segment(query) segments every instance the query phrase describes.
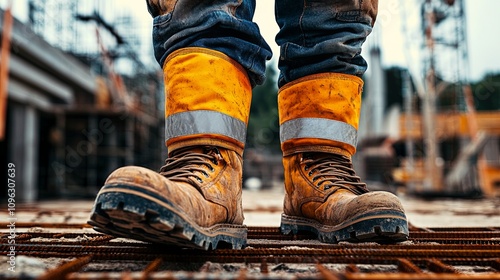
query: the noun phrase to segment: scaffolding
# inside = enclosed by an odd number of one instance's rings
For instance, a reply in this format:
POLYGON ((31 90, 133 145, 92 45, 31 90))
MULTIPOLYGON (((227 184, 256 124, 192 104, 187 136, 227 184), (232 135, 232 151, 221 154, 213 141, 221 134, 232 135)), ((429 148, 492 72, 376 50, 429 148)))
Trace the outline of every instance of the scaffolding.
MULTIPOLYGON (((157 170, 162 164, 166 151, 163 138, 163 107, 158 105, 163 103, 162 77, 157 70, 143 64, 137 53, 140 42, 132 13, 125 11, 113 13, 113 1, 39 0, 28 0, 29 20, 27 27, 17 21, 16 30, 17 41, 30 42, 25 49, 19 48, 15 55, 15 62, 25 70, 16 72, 13 81, 16 85, 25 86, 17 80, 34 80, 29 85, 35 88, 25 92, 36 97, 37 90, 51 81, 64 90, 66 99, 60 100, 54 98, 48 99, 44 108, 30 106, 29 100, 16 103, 9 100, 8 141, 1 142, 0 148, 12 154, 3 160, 20 157, 16 154, 23 152, 12 139, 21 138, 27 131, 39 136, 32 142, 36 160, 31 161, 38 173, 30 177, 33 182, 30 193, 34 194, 21 200, 32 201, 38 198, 71 197, 93 197, 111 171, 125 165, 138 165, 157 170), (32 128, 22 125, 26 112, 31 112, 32 128), (122 71, 119 61, 126 61, 134 71, 122 71), (73 74, 77 75, 79 83, 72 82, 73 74), (41 49, 45 51, 32 53, 35 49, 41 49)), ((51 91, 56 86, 41 89, 42 94, 50 96, 57 94, 51 91)), ((20 162, 21 166, 28 166, 27 162, 20 162)))
MULTIPOLYGON (((404 121, 404 127, 407 143, 407 151, 413 151, 417 149, 414 141, 415 133, 412 128, 421 128, 419 139, 423 139, 422 158, 416 158, 417 153, 407 153, 411 156, 406 159, 407 182, 411 192, 429 195, 469 196, 480 193, 489 195, 493 193, 490 180, 483 178, 487 167, 484 163, 484 149, 488 139, 484 132, 497 133, 489 127, 488 121, 482 119, 485 115, 476 115, 469 83, 468 46, 467 42, 465 4, 465 0, 418 0, 413 2, 420 8, 420 41, 420 51, 421 75, 413 69, 412 77, 418 93, 420 108, 414 108, 415 100, 409 92, 405 97, 406 102, 404 121), (421 115, 417 116, 412 113, 419 110, 421 115)), ((415 45, 415 40, 407 40, 408 49, 415 45)), ((412 66, 412 61, 407 62, 412 66)))
POLYGON ((77 13, 77 0, 68 0, 64 1, 56 0, 29 0, 28 5, 28 13, 29 23, 34 32, 41 36, 52 45, 65 51, 72 52, 77 46, 77 26, 75 20, 75 16, 77 13))

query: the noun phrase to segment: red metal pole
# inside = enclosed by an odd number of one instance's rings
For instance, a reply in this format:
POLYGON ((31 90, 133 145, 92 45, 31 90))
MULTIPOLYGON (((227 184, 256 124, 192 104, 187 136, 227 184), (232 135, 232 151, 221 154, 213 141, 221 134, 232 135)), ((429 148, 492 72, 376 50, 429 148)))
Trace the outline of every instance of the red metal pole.
POLYGON ((0 55, 0 140, 3 140, 5 136, 5 132, 7 117, 7 99, 8 89, 9 71, 9 67, 11 35, 13 21, 12 12, 12 0, 7 2, 7 6, 4 15, 2 38, 1 50, 0 55))

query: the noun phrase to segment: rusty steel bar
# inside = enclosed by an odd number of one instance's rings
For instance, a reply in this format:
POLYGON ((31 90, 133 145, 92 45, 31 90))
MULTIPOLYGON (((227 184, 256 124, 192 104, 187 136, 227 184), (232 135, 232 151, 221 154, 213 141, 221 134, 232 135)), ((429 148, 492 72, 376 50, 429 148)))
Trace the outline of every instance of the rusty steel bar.
POLYGON ((492 261, 490 265, 492 267, 498 271, 500 272, 500 258, 496 258, 498 259, 492 261))
POLYGON ((327 268, 320 264, 317 264, 316 266, 318 270, 324 279, 329 280, 339 280, 344 279, 339 273, 335 273, 327 268))
MULTIPOLYGON (((109 256, 118 256, 121 254, 133 255, 140 258, 143 257, 162 256, 170 260, 177 260, 184 257, 186 261, 194 260, 205 261, 213 258, 227 259, 231 258, 237 261, 256 259, 260 261, 261 257, 271 255, 276 259, 288 259, 295 256, 300 256, 306 259, 328 259, 334 257, 350 257, 354 258, 359 257, 379 258, 383 259, 388 257, 395 258, 415 259, 432 257, 437 258, 497 258, 500 254, 500 246, 490 247, 492 246, 485 246, 481 249, 451 249, 440 246, 433 247, 429 245, 432 249, 407 246, 400 248, 397 245, 393 246, 377 246, 355 247, 342 248, 344 247, 321 249, 299 248, 290 249, 272 248, 260 248, 241 250, 222 249, 213 251, 203 252, 195 250, 173 250, 173 253, 165 253, 169 247, 155 246, 135 247, 131 246, 115 247, 108 246, 64 245, 65 244, 44 246, 37 244, 18 244, 15 249, 19 254, 30 255, 38 253, 44 253, 48 255, 52 253, 93 254, 109 254, 109 256)), ((6 254, 11 249, 7 243, 0 245, 0 251, 6 254)))
POLYGON ((428 267, 430 271, 440 273, 453 273, 457 274, 458 273, 455 269, 450 266, 445 264, 439 260, 432 258, 434 259, 429 259, 427 262, 427 267, 428 267))
POLYGON ((145 280, 149 279, 150 274, 151 274, 156 271, 157 271, 161 264, 162 264, 163 260, 162 258, 157 258, 149 264, 143 271, 143 275, 141 276, 140 280, 145 280))
MULTIPOLYGON (((16 239, 18 244, 52 244, 56 245, 61 243, 67 245, 96 245, 119 246, 142 246, 146 243, 117 242, 105 242, 114 239, 113 236, 96 233, 69 233, 39 232, 19 232, 16 239), (73 239, 85 236, 85 240, 71 241, 67 239, 73 239), (58 241, 59 238, 67 238, 62 242, 58 241), (34 242, 33 238, 41 239, 34 242), (42 240, 44 239, 53 239, 51 240, 42 240)), ((445 233, 436 238, 415 238, 409 240, 414 244, 408 245, 405 243, 398 245, 401 248, 435 249, 440 244, 445 245, 450 249, 482 249, 484 245, 500 245, 500 238, 497 238, 498 232, 488 232, 480 233, 474 232, 474 236, 481 234, 481 238, 469 238, 470 232, 466 231, 460 238, 444 238, 445 233)), ((260 238, 248 239, 248 246, 255 248, 277 248, 285 246, 294 246, 296 240, 305 240, 288 236, 284 236, 274 231, 274 235, 279 236, 281 241, 273 244, 263 243, 258 243, 263 239, 270 239, 269 235, 265 235, 260 238)), ((317 248, 321 249, 330 248, 337 248, 341 245, 335 244, 312 243, 307 245, 308 248, 317 248)), ((341 246, 346 248, 353 247, 363 247, 367 245, 363 244, 356 244, 342 243, 341 246)), ((1 235, 0 243, 7 243, 8 239, 8 234, 1 235)), ((379 245, 381 249, 385 245, 379 245)))
MULTIPOLYGON (((321 272, 320 276, 314 277, 304 277, 307 279, 320 279, 365 280, 416 280, 435 279, 450 280, 463 280, 467 279, 476 280, 487 280, 500 279, 498 275, 486 274, 471 275, 469 274, 432 274, 420 273, 416 274, 402 273, 351 273, 339 274, 337 278, 326 278, 321 272)), ((196 279, 200 280, 225 279, 233 279, 237 280, 250 279, 268 279, 272 280, 293 279, 302 279, 296 276, 286 277, 282 275, 278 276, 267 276, 260 278, 245 271, 241 271, 238 275, 226 275, 222 276, 214 273, 200 274, 189 272, 178 273, 170 271, 158 272, 154 273, 149 276, 149 280, 162 280, 167 279, 171 280, 182 279, 196 279)), ((140 279, 139 275, 129 272, 122 272, 118 273, 103 273, 99 274, 91 273, 81 273, 69 275, 68 280, 125 280, 131 280, 140 279)))
MULTIPOLYGON (((439 236, 445 234, 460 235, 464 233, 472 235, 475 234, 480 234, 488 236, 500 237, 500 227, 465 227, 461 228, 453 227, 431 228, 423 228, 412 226, 410 228, 410 238, 427 238, 435 236, 439 236)), ((16 228, 31 228, 35 227, 46 228, 70 229, 77 228, 92 228, 91 225, 84 223, 55 223, 33 222, 20 222, 16 223, 16 228)), ((248 227, 248 238, 258 238, 262 239, 264 235, 275 236, 282 235, 278 227, 252 227, 248 227)), ((314 235, 310 234, 300 234, 298 235, 284 235, 294 239, 301 236, 314 238, 314 235)), ((9 225, 6 223, 0 223, 0 228, 4 228, 9 225)))
POLYGON ((476 280, 487 280, 500 279, 500 275, 496 274, 455 274, 451 273, 451 274, 446 273, 434 274, 419 273, 417 274, 395 273, 361 273, 357 274, 346 274, 343 279, 350 280, 423 280, 428 279, 451 280, 463 280, 467 279, 476 280))
POLYGON ((79 258, 78 258, 62 265, 49 271, 37 279, 40 280, 64 280, 69 273, 77 271, 81 268, 87 264, 92 260, 92 256, 87 256, 79 258))
POLYGON ((398 270, 402 272, 409 273, 422 273, 422 271, 419 267, 409 260, 401 258, 397 260, 398 262, 398 270))
MULTIPOLYGON (((97 233, 77 232, 19 232, 16 241, 16 254, 42 258, 69 258, 80 257, 73 261, 52 270, 44 275, 48 280, 62 274, 67 279, 181 279, 189 278, 206 279, 221 278, 211 274, 209 270, 194 272, 173 273, 158 270, 162 264, 213 263, 236 263, 260 267, 260 276, 254 277, 248 269, 242 268, 232 277, 224 277, 228 279, 276 279, 271 266, 279 264, 298 264, 315 265, 319 275, 308 278, 315 279, 500 279, 500 244, 498 243, 500 231, 495 228, 466 228, 455 231, 449 228, 443 230, 425 229, 410 230, 410 242, 391 245, 381 245, 373 243, 352 243, 330 244, 319 243, 308 235, 282 235, 277 228, 249 227, 248 248, 241 250, 220 249, 213 251, 202 251, 191 249, 181 249, 160 245, 133 241, 117 240, 113 236, 97 233), (151 262, 141 271, 117 274, 98 272, 90 274, 77 271, 92 261, 136 261, 138 260, 151 262), (360 269, 359 265, 389 266, 398 272, 384 273, 377 271, 366 273, 366 268, 360 269), (463 274, 454 266, 464 266, 485 267, 480 274, 463 274), (345 264, 345 272, 331 271, 327 268, 328 264, 345 264), (446 239, 447 235, 455 236, 446 239)), ((7 234, 2 234, 0 241, 0 254, 8 254, 9 248, 7 234)))

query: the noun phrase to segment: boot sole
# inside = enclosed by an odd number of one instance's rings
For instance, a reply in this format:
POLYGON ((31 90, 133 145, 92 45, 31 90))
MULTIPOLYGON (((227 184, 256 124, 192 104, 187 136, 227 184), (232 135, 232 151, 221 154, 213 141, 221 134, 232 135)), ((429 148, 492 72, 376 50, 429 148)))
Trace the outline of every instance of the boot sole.
POLYGON ((211 227, 200 227, 193 222, 184 214, 180 212, 166 199, 140 188, 122 185, 104 186, 98 195, 88 223, 93 226, 95 230, 107 234, 149 242, 166 244, 184 248, 191 248, 207 250, 218 248, 226 248, 241 249, 246 245, 247 233, 247 226, 230 224, 218 224, 211 227))
POLYGON ((404 214, 396 211, 382 211, 363 215, 350 220, 336 226, 329 226, 321 224, 315 220, 282 214, 281 224, 280 229, 283 234, 296 234, 300 231, 310 232, 316 235, 318 240, 322 242, 335 244, 344 241, 356 243, 363 242, 375 242, 383 244, 388 244, 406 241, 409 235, 408 223, 404 214))

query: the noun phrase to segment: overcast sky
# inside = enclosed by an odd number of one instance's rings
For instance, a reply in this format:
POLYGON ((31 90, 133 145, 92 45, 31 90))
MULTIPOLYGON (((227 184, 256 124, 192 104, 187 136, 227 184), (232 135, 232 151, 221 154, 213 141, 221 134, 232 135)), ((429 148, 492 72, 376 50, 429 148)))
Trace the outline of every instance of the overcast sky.
MULTIPOLYGON (((474 81, 479 79, 489 72, 500 72, 500 33, 496 25, 492 26, 491 21, 497 17, 500 10, 500 0, 465 0, 467 21, 467 27, 470 73, 469 78, 474 81)), ((409 62, 405 53, 409 52, 408 40, 412 35, 403 36, 403 26, 407 26, 407 35, 412 28, 411 17, 418 17, 419 12, 411 3, 416 0, 379 0, 379 16, 374 32, 368 39, 363 52, 367 57, 367 51, 376 41, 380 44, 382 52, 382 61, 384 66, 391 66, 395 65, 405 67, 409 64, 414 64, 418 56, 410 56, 409 62), (405 24, 403 24, 403 15, 405 15, 405 24)), ((257 11, 254 19, 259 25, 263 35, 274 50, 274 60, 278 57, 278 48, 274 41, 274 37, 278 29, 277 25, 274 20, 274 0, 257 0, 257 11)), ((150 40, 151 19, 146 9, 144 0, 125 1, 121 0, 114 0, 116 4, 112 8, 108 8, 107 12, 114 12, 120 7, 127 9, 136 15, 141 23, 140 29, 143 30, 145 40, 150 40)), ((26 0, 14 0, 14 13, 23 20, 27 19, 26 0)), ((85 0, 85 1, 97 3, 101 6, 105 3, 112 3, 99 0, 85 0)), ((0 0, 1 6, 5 7, 7 0, 0 0)))

